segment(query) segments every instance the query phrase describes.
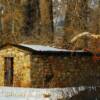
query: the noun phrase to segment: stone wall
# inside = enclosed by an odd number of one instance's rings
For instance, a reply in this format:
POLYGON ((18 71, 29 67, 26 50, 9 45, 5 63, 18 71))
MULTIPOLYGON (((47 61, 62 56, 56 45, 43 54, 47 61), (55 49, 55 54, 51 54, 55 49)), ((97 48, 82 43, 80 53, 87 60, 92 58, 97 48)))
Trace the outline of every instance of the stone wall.
POLYGON ((32 53, 25 50, 19 49, 16 47, 8 47, 10 46, 3 48, 0 51, 0 86, 4 86, 4 71, 5 63, 4 58, 7 57, 14 57, 14 63, 13 68, 14 66, 13 86, 18 87, 32 87, 36 88, 51 87, 49 88, 58 87, 63 87, 86 86, 90 86, 94 85, 95 86, 99 86, 100 84, 100 61, 93 61, 92 57, 87 56, 81 57, 83 56, 72 56, 58 55, 50 54, 52 55, 42 54, 42 55, 39 53, 35 54, 34 51, 32 55, 32 53))
POLYGON ((43 56, 36 55, 38 56, 33 57, 33 66, 31 71, 31 75, 33 87, 61 87, 78 86, 90 86, 94 85, 95 86, 99 86, 100 84, 100 61, 96 61, 95 63, 92 58, 93 57, 78 57, 80 56, 73 57, 67 56, 69 57, 53 56, 47 56, 41 55, 43 56))
POLYGON ((14 70, 13 82, 13 86, 17 86, 15 87, 19 86, 18 87, 22 86, 26 87, 24 86, 30 86, 31 79, 30 76, 31 63, 30 60, 31 58, 30 53, 24 50, 16 48, 17 47, 13 47, 7 46, 9 47, 6 47, 0 50, 0 86, 3 86, 4 84, 4 73, 5 61, 5 57, 12 57, 14 58, 14 62, 13 66, 14 70))

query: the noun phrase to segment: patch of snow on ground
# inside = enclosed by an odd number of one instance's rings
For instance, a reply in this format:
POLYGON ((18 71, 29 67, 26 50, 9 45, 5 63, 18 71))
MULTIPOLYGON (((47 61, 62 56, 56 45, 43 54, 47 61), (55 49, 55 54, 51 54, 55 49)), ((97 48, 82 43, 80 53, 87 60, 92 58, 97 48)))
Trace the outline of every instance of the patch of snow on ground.
POLYGON ((87 88, 85 87, 81 86, 83 87, 75 87, 61 88, 52 88, 48 89, 38 88, 22 88, 8 87, 0 87, 0 100, 58 100, 58 98, 63 98, 61 97, 67 98, 65 97, 69 98, 72 97, 72 96, 77 94, 81 91, 83 91, 87 88), (47 98, 44 97, 44 94, 48 94, 51 95, 47 98))

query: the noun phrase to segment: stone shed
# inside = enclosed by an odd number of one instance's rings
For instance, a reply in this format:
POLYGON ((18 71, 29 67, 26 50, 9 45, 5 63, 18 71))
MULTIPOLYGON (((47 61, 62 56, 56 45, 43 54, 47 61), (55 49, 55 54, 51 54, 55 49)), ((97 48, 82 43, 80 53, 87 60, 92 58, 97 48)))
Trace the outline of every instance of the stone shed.
MULTIPOLYGON (((98 86, 100 85, 100 61, 99 59, 95 60, 93 60, 93 54, 90 52, 85 51, 81 50, 73 51, 71 50, 59 49, 47 46, 36 45, 20 44, 5 44, 0 47, 0 86, 6 86, 23 87, 27 87, 42 88, 47 87, 51 88, 56 87, 60 87, 79 86, 89 86, 93 85, 98 86)), ((96 55, 99 56, 99 53, 96 55)))

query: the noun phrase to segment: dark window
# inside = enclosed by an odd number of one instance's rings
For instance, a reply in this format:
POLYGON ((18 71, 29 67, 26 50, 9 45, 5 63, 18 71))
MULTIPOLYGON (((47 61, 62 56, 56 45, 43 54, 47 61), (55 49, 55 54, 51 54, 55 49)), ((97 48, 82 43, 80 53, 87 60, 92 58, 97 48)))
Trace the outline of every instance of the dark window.
POLYGON ((12 86, 13 84, 13 57, 5 57, 5 74, 4 79, 5 77, 5 83, 4 81, 5 86, 12 86))

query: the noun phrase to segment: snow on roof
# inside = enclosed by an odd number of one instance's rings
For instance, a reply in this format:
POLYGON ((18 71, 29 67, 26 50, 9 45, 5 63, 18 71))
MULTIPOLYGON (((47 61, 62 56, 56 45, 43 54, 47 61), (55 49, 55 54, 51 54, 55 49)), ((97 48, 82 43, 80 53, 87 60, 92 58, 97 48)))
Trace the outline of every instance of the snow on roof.
POLYGON ((23 44, 19 44, 22 46, 30 48, 37 51, 67 51, 64 49, 60 49, 48 46, 39 45, 35 45, 23 44))
POLYGON ((73 50, 61 49, 48 46, 39 45, 35 45, 25 44, 21 44, 19 45, 25 47, 38 51, 55 51, 59 52, 57 51, 66 52, 85 52, 83 50, 79 50, 75 51, 73 50))

